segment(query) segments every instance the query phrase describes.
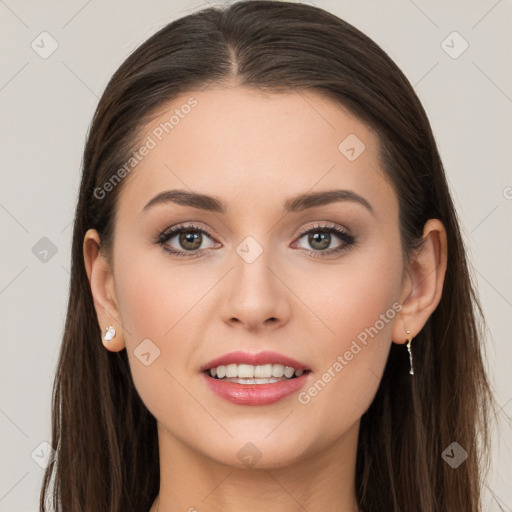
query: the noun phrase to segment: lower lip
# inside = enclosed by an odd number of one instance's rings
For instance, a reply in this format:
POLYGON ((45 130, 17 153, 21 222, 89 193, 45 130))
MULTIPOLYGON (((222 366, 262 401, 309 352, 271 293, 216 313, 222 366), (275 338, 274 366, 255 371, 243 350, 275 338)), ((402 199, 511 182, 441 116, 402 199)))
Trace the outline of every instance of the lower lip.
POLYGON ((207 373, 203 373, 206 382, 210 389, 218 396, 232 403, 239 405, 248 405, 252 406, 261 405, 268 405, 276 402, 284 398, 297 391, 304 386, 310 372, 307 372, 302 375, 293 379, 266 384, 240 384, 221 380, 210 377, 207 373))

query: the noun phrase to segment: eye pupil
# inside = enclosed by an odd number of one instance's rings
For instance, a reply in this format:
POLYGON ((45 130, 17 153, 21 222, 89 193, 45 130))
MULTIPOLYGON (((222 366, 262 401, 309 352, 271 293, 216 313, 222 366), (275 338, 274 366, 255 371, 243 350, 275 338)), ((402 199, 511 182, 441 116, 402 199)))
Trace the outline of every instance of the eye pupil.
POLYGON ((328 248, 330 244, 331 240, 331 234, 327 232, 313 232, 309 234, 309 242, 314 249, 322 250, 328 248), (320 246, 314 245, 319 241, 320 246))
POLYGON ((201 245, 201 234, 196 232, 192 232, 181 232, 179 239, 180 243, 183 248, 191 250, 197 250, 201 245), (192 243, 192 246, 187 244, 192 243))

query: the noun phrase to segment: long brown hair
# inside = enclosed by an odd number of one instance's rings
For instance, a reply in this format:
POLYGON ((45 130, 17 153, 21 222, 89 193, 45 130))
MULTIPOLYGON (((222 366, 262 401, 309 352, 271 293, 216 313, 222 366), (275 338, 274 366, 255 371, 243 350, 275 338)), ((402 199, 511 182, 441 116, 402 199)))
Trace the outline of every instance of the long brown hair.
POLYGON ((381 48, 353 26, 320 8, 296 3, 257 0, 237 3, 225 8, 208 8, 173 21, 148 39, 130 55, 111 78, 95 112, 84 153, 82 177, 73 232, 70 291, 67 317, 53 390, 52 413, 52 445, 57 451, 56 459, 46 470, 40 496, 41 512, 46 511, 48 496, 55 511, 80 512, 142 512, 149 509, 159 491, 159 460, 156 421, 143 404, 135 388, 125 350, 115 353, 106 350, 101 343, 101 334, 84 265, 82 246, 86 229, 95 228, 100 233, 102 250, 107 252, 115 224, 116 205, 122 181, 104 199, 96 192, 116 174, 136 147, 143 127, 158 109, 180 94, 216 82, 270 91, 310 91, 323 94, 343 105, 379 133, 381 164, 394 187, 399 200, 402 249, 408 256, 421 238, 424 224, 430 217, 442 220, 448 236, 448 264, 441 302, 414 341, 415 377, 408 375, 408 358, 402 346, 392 344, 384 374, 374 401, 361 419, 356 468, 356 494, 363 511, 474 512, 481 510, 480 487, 489 452, 488 418, 494 401, 484 367, 482 315, 469 272, 458 222, 436 144, 425 112, 408 80, 381 48), (442 459, 442 452, 455 441, 467 452, 467 459, 455 470, 442 459))

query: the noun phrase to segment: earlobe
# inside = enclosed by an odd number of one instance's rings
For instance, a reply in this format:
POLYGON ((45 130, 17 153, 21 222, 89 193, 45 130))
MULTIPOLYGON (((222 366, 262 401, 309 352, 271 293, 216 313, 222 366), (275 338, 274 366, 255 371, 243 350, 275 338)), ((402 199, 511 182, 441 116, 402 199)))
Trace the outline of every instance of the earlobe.
POLYGON ((113 277, 110 264, 100 253, 100 237, 96 230, 90 228, 85 235, 83 245, 84 264, 89 282, 100 329, 102 333, 102 341, 104 345, 108 350, 116 352, 125 348, 124 337, 122 336, 121 321, 116 297, 113 277))
POLYGON ((437 219, 431 219, 425 224, 420 248, 411 256, 404 287, 404 299, 402 303, 402 308, 393 328, 393 342, 401 344, 407 342, 410 337, 415 337, 424 326, 428 319, 436 308, 440 301, 447 267, 447 240, 446 231, 442 222, 437 219))

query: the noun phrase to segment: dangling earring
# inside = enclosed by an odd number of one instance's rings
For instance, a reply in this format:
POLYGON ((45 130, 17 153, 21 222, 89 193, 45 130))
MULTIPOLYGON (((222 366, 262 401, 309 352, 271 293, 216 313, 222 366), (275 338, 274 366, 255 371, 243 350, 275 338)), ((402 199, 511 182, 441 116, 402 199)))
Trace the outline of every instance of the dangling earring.
MULTIPOLYGON (((411 344, 413 337, 414 336, 410 336, 408 339, 407 348, 409 355, 410 365, 410 369, 409 373, 410 375, 414 375, 413 364, 412 357, 411 344)), ((406 332, 409 336, 410 332, 408 329, 407 330, 406 328, 406 332)))
POLYGON ((116 332, 113 326, 112 327, 111 325, 107 327, 104 336, 104 340, 108 342, 110 341, 116 336, 116 332))

